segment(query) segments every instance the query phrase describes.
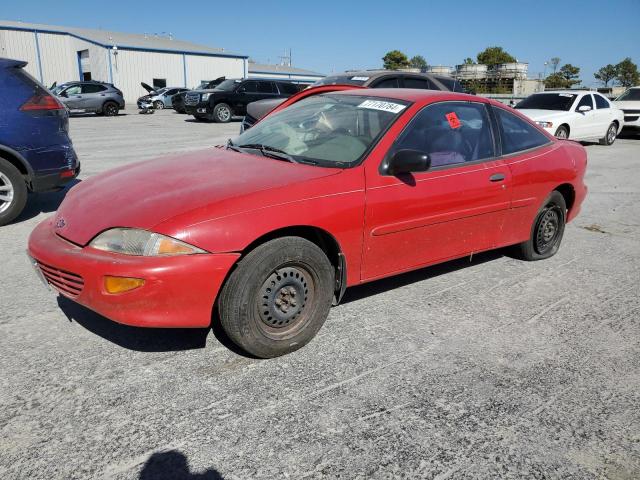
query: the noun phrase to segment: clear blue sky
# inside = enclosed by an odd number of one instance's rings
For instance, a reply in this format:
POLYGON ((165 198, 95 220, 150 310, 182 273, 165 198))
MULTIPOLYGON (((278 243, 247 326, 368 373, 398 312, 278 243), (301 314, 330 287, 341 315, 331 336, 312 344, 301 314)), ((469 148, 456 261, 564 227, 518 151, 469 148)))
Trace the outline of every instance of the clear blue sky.
POLYGON ((171 32, 178 38, 246 54, 259 61, 275 63, 286 48, 292 47, 294 66, 327 73, 353 68, 373 68, 381 66, 381 58, 387 50, 400 49, 409 55, 422 54, 430 64, 456 65, 468 56, 474 58, 485 46, 500 45, 519 60, 528 62, 531 76, 543 71, 545 61, 554 56, 561 57, 561 64, 568 63, 581 67, 581 78, 586 85, 594 84, 593 72, 607 63, 617 63, 627 56, 640 65, 640 0, 488 1, 431 1, 423 0, 370 1, 328 0, 265 1, 237 0, 179 2, 159 0, 155 2, 108 0, 97 2, 80 1, 0 0, 0 19, 135 32, 171 32))

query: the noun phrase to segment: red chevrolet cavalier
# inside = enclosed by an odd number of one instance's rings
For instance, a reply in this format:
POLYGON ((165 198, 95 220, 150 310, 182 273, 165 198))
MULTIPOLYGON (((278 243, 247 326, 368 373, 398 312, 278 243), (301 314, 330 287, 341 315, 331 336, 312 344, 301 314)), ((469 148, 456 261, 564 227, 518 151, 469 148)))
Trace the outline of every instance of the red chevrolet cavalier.
POLYGON ((28 251, 40 276, 59 293, 119 323, 148 327, 204 327, 210 325, 215 306, 224 330, 237 345, 257 357, 271 357, 291 352, 309 342, 324 323, 332 303, 339 301, 346 287, 499 247, 518 244, 523 259, 536 260, 553 256, 560 246, 565 224, 577 215, 587 191, 583 181, 587 161, 585 149, 577 143, 555 139, 515 111, 488 99, 461 94, 399 89, 360 89, 309 95, 272 114, 221 148, 139 163, 90 178, 71 189, 55 216, 41 223, 30 236, 28 251))

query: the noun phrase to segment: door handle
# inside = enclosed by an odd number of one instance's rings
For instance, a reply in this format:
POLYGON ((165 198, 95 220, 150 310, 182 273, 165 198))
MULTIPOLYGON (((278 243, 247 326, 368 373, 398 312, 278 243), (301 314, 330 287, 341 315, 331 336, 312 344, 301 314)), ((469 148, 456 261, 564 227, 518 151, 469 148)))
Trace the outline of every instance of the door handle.
POLYGON ((490 176, 489 179, 492 182, 499 182, 504 180, 505 179, 505 175, 501 173, 497 173, 490 176))

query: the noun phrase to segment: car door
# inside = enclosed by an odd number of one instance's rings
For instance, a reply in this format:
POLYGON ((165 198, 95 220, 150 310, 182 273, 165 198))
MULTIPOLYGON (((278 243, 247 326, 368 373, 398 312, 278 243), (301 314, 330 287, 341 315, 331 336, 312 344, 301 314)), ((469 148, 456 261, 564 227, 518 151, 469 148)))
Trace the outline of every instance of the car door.
POLYGON ((86 110, 97 110, 101 108, 104 102, 106 87, 99 84, 83 84, 81 88, 81 93, 82 97, 79 108, 86 110))
POLYGON ((166 107, 171 107, 172 105, 172 96, 176 94, 180 90, 176 89, 170 89, 163 94, 163 101, 166 107))
POLYGON ((574 119, 570 126, 571 130, 570 135, 570 139, 578 139, 589 138, 597 136, 596 113, 594 109, 593 99, 591 94, 585 94, 577 100, 575 107, 573 107, 573 115, 574 119), (590 110, 582 112, 581 113, 580 108, 585 106, 590 107, 590 110))
POLYGON ((607 131, 609 126, 615 119, 615 114, 608 100, 601 95, 594 93, 593 95, 595 103, 595 112, 597 131, 600 137, 605 137, 607 131))
POLYGON ((70 110, 74 110, 81 109, 82 102, 83 98, 82 93, 82 88, 80 84, 76 84, 69 87, 61 93, 61 97, 62 97, 65 104, 70 110))
POLYGON ((496 155, 494 134, 486 104, 479 102, 446 101, 430 104, 419 111, 409 123, 386 154, 387 159, 399 150, 417 150, 429 155, 431 167, 425 172, 395 177, 382 173, 378 165, 366 165, 367 197, 365 215, 362 279, 368 280, 488 249, 501 243, 503 222, 510 203, 510 171, 496 155))
POLYGON ((265 97, 261 97, 258 92, 258 82, 253 80, 249 80, 243 82, 239 85, 233 98, 233 107, 235 115, 246 115, 246 107, 248 103, 259 100, 265 97))

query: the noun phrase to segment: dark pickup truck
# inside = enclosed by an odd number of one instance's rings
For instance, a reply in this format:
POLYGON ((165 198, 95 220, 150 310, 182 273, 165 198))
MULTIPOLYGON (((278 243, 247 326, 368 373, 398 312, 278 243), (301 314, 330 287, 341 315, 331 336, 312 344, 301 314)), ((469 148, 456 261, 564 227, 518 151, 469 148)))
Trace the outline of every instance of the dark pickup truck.
POLYGON ((249 103, 265 99, 287 98, 296 93, 303 87, 292 82, 267 80, 263 79, 226 79, 213 89, 190 91, 185 94, 184 105, 186 113, 194 116, 197 120, 224 123, 230 121, 233 116, 245 116, 246 108, 249 103))

